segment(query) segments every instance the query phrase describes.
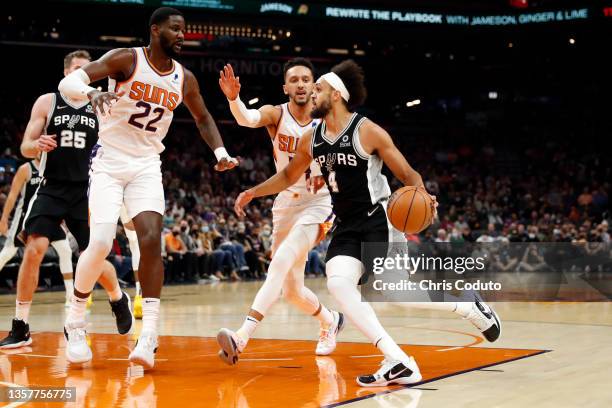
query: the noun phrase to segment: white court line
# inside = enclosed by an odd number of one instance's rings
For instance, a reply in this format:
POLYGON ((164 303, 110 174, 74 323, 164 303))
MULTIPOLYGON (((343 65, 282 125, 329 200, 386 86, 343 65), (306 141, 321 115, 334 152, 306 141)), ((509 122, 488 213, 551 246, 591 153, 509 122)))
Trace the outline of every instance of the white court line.
POLYGON ((438 349, 434 351, 443 352, 449 351, 465 348, 464 346, 456 346, 458 347, 452 347, 450 348, 438 349))
POLYGON ((17 355, 29 357, 33 357, 48 358, 56 358, 59 356, 55 355, 42 355, 38 354, 22 353, 19 353, 14 355, 17 355))
POLYGON ((247 359, 243 358, 239 360, 242 361, 282 361, 293 360, 293 358, 255 358, 247 359))
POLYGON ((380 357, 384 357, 384 355, 380 355, 376 354, 378 355, 366 355, 354 356, 350 356, 350 358, 363 358, 380 357))
MULTIPOLYGON (((105 360, 112 361, 129 361, 129 358, 108 358, 105 360)), ((157 359, 156 357, 155 361, 158 362, 164 361, 168 361, 168 359, 157 359)))

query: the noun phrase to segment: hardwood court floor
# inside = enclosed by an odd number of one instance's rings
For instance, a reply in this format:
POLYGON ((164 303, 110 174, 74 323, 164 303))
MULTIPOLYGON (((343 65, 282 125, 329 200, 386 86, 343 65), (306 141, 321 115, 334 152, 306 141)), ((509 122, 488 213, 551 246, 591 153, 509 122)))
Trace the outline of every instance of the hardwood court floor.
MULTIPOLYGON (((612 310, 609 303, 499 303, 495 305, 504 323, 502 337, 497 343, 488 344, 470 324, 449 314, 411 310, 397 305, 376 304, 375 308, 388 331, 419 362, 425 382, 412 388, 397 387, 372 389, 359 388, 353 379, 356 375, 376 370, 382 357, 350 323, 341 335, 337 351, 331 357, 315 357, 314 352, 318 323, 280 301, 263 322, 236 367, 225 366, 216 356, 217 348, 213 338, 219 327, 239 327, 260 282, 192 286, 177 286, 164 288, 161 319, 161 342, 155 370, 148 372, 127 363, 127 357, 135 335, 121 336, 113 334, 114 324, 103 293, 98 291, 92 312, 88 317, 94 354, 93 362, 81 368, 68 367, 63 352, 64 343, 60 331, 65 315, 60 292, 36 294, 30 320, 34 343, 30 347, 0 354, 0 387, 13 385, 77 386, 77 402, 65 406, 101 407, 121 406, 132 407, 308 407, 344 405, 358 407, 435 407, 612 406, 612 393, 608 385, 612 375, 612 310)), ((1 296, 0 301, 0 329, 8 330, 14 307, 14 296, 1 296)), ((321 280, 306 280, 325 304, 335 307, 321 280)), ((39 403, 22 406, 46 406, 39 403)))

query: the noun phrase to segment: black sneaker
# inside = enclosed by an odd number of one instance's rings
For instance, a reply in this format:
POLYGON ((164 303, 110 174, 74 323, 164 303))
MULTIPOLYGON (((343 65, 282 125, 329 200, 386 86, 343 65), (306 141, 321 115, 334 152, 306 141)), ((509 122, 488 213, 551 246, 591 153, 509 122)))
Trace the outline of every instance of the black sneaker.
POLYGON ((477 300, 472 305, 471 310, 464 319, 468 320, 481 331, 486 339, 490 342, 494 342, 500 337, 501 331, 501 322, 496 312, 489 306, 485 303, 477 300))
POLYGON ((113 302, 109 301, 111 306, 113 315, 115 316, 116 320, 117 329, 119 334, 127 334, 130 330, 133 324, 134 320, 131 310, 131 304, 130 297, 123 291, 123 295, 120 300, 113 302))
POLYGON ((376 373, 368 375, 364 375, 357 377, 357 382, 360 386, 367 387, 378 387, 396 384, 404 385, 417 383, 422 380, 422 376, 414 358, 410 357, 407 361, 403 362, 396 360, 382 360, 381 367, 376 373))
POLYGON ((30 336, 29 324, 20 319, 14 318, 12 321, 12 328, 7 337, 0 341, 0 349, 6 349, 17 348, 28 345, 32 344, 32 340, 30 336))

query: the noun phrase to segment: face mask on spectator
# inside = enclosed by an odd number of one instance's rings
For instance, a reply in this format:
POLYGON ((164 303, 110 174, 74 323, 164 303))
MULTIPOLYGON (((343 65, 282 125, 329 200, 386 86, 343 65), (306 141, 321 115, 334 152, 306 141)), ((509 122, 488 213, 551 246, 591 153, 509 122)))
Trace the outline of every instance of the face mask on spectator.
POLYGON ((209 226, 202 226, 201 229, 201 231, 205 233, 209 232, 209 226))

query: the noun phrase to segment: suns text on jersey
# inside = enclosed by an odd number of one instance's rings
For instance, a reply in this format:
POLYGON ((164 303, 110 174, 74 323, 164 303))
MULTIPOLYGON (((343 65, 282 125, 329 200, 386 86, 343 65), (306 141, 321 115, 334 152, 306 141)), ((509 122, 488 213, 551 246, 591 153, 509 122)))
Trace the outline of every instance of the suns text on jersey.
POLYGON ((151 103, 163 106, 172 111, 178 106, 180 97, 178 93, 174 92, 152 85, 138 81, 134 81, 131 85, 129 96, 132 99, 137 101, 142 100, 145 102, 151 103))

